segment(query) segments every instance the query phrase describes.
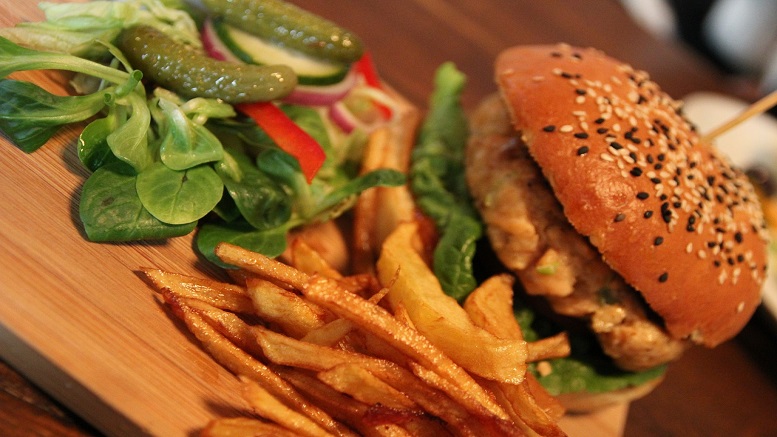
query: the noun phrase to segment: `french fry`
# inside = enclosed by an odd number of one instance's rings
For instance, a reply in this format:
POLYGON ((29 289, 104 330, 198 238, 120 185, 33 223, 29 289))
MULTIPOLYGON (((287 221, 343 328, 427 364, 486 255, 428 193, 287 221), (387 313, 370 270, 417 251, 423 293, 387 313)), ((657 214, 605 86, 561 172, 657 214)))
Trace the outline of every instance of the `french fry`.
POLYGON ((305 300, 299 295, 265 279, 255 277, 246 279, 246 293, 253 303, 255 314, 261 318, 278 326, 287 334, 295 338, 303 337, 312 331, 322 327, 333 318, 331 314, 317 306, 305 300))
POLYGON ((373 415, 373 408, 335 390, 318 379, 307 374, 297 369, 284 367, 278 370, 282 376, 310 399, 334 417, 349 425, 363 435, 367 437, 400 437, 411 436, 422 437, 426 436, 433 437, 448 435, 447 431, 438 421, 423 417, 415 416, 408 420, 402 421, 400 425, 382 420, 375 421, 373 415), (408 432, 404 428, 410 428, 413 432, 408 432))
POLYGON ((310 437, 331 437, 335 435, 330 433, 306 416, 289 407, 280 401, 254 381, 245 377, 241 377, 242 385, 243 388, 242 393, 243 397, 256 414, 271 420, 298 435, 310 437))
MULTIPOLYGON (((354 208, 353 241, 354 253, 352 258, 353 270, 357 272, 372 272, 383 242, 399 223, 412 220, 415 215, 415 204, 407 184, 399 187, 384 187, 371 189, 361 194, 354 208)), ((362 159, 362 172, 366 172, 379 168, 389 168, 408 173, 411 152, 415 142, 415 132, 420 121, 420 114, 418 109, 402 99, 402 104, 397 114, 397 121, 371 134, 362 159)))
MULTIPOLYGON (((522 426, 523 433, 530 435, 560 437, 566 435, 556 424, 558 417, 551 417, 549 413, 555 414, 561 406, 555 399, 546 397, 541 398, 547 403, 541 406, 532 392, 534 378, 527 372, 526 376, 520 384, 510 384, 491 381, 483 381, 512 418, 514 422, 522 426)), ((496 275, 486 280, 468 296, 464 304, 464 309, 476 324, 499 338, 523 339, 523 335, 513 313, 513 277, 506 275, 496 275)), ((541 352, 545 349, 558 349, 558 341, 563 341, 567 337, 560 337, 557 341, 546 343, 534 351, 541 352)), ((534 343, 529 343, 529 351, 534 343)))
POLYGON ((434 371, 469 393, 492 414, 504 419, 506 415, 499 405, 494 402, 486 391, 474 381, 471 376, 437 348, 425 337, 418 332, 399 322, 385 310, 343 290, 333 281, 326 278, 314 276, 303 290, 303 294, 314 302, 328 309, 336 314, 357 324, 363 329, 385 341, 414 360, 434 371))
POLYGON ((415 247, 417 240, 417 226, 413 223, 402 223, 386 240, 377 265, 379 280, 390 289, 388 299, 393 306, 402 303, 417 330, 456 363, 471 372, 485 378, 510 383, 520 383, 524 378, 527 353, 526 342, 520 339, 509 339, 499 338, 476 326, 456 300, 445 294, 433 273, 421 257, 415 247))
POLYGON ((528 353, 527 362, 536 362, 556 358, 567 357, 571 352, 571 347, 567 332, 560 332, 558 334, 528 343, 528 353))
POLYGON ((454 300, 445 296, 420 252, 416 222, 400 223, 385 241, 376 271, 378 276, 368 273, 345 276, 334 270, 301 239, 288 252, 292 266, 224 242, 215 251, 223 261, 239 268, 231 271, 239 286, 147 269, 145 274, 212 357, 244 381, 243 397, 252 411, 265 420, 253 418, 213 420, 202 432, 207 437, 230 437, 239 431, 251 435, 354 435, 354 431, 369 437, 519 435, 563 436, 555 422, 563 413, 559 404, 525 370, 526 359, 544 359, 564 353, 569 341, 562 335, 527 345, 512 313, 512 277, 499 275, 486 281, 470 296, 463 308, 454 300))
POLYGON ((348 363, 339 365, 327 370, 318 373, 318 378, 338 391, 347 394, 360 401, 369 405, 379 404, 384 407, 399 410, 419 410, 418 406, 403 394, 373 375, 363 367, 355 364, 348 363))
POLYGON ((474 323, 497 337, 513 339, 523 339, 522 331, 516 320, 513 310, 513 287, 515 280, 513 276, 508 274, 499 274, 486 279, 483 283, 470 293, 462 306, 474 323))
POLYGON ((163 290, 177 296, 197 299, 219 308, 244 314, 249 314, 253 312, 253 306, 251 300, 246 294, 245 290, 238 286, 208 279, 194 277, 173 273, 166 272, 156 269, 144 269, 143 272, 158 290, 163 290))
POLYGON ((345 319, 336 319, 329 323, 309 331, 301 340, 310 343, 318 345, 331 347, 335 345, 339 342, 354 329, 354 325, 349 321, 345 319))
MULTIPOLYGON (((329 278, 338 279, 344 277, 337 268, 330 264, 318 250, 314 250, 306 238, 295 238, 289 246, 287 258, 288 257, 290 265, 307 274, 320 274, 329 278)), ((347 254, 347 250, 343 249, 341 250, 347 254)), ((340 271, 344 267, 346 266, 341 266, 340 271)))
POLYGON ((335 221, 326 221, 306 226, 290 232, 287 249, 281 257, 290 264, 309 274, 316 272, 324 274, 324 272, 316 269, 316 264, 321 263, 318 267, 326 267, 331 273, 348 271, 350 262, 350 256, 348 245, 341 229, 335 221), (297 259, 301 256, 312 256, 313 252, 316 259, 297 259), (315 264, 306 264, 311 260, 315 264), (305 247, 298 247, 299 243, 305 247), (303 249, 302 253, 298 252, 303 249))
POLYGON ((258 437, 296 437, 296 434, 278 425, 247 417, 236 417, 232 418, 224 418, 211 421, 200 433, 200 437, 243 437, 247 436, 258 437))
POLYGON ((265 365, 241 349, 236 346, 204 320, 195 310, 183 304, 175 296, 170 296, 169 302, 184 321, 189 329, 201 343, 206 350, 223 366, 234 374, 248 377, 256 381, 286 404, 292 406, 309 417, 326 430, 344 435, 354 435, 348 429, 334 420, 324 412, 303 398, 287 383, 265 365))
POLYGON ((229 243, 219 243, 215 249, 215 253, 223 262, 246 270, 251 273, 272 281, 280 285, 284 285, 292 288, 301 289, 307 281, 308 275, 282 262, 229 243))

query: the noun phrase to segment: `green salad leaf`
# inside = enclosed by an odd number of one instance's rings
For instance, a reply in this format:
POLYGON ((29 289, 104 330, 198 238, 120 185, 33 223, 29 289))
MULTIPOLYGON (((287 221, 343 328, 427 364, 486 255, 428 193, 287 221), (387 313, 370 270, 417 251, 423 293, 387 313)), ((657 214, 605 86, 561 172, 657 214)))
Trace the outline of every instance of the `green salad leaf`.
MULTIPOLYGON (((668 365, 660 365, 647 370, 636 372, 627 371, 619 368, 604 353, 591 333, 568 332, 571 348, 571 356, 547 361, 552 371, 542 375, 537 369, 537 363, 529 364, 529 370, 536 376, 538 381, 553 395, 569 393, 605 393, 642 385, 664 375, 668 365)), ((516 317, 527 341, 534 341, 557 333, 562 329, 547 319, 538 316, 527 306, 516 299, 515 306, 516 317)))
POLYGON ((317 141, 327 156, 323 168, 311 182, 304 177, 297 160, 280 149, 257 124, 241 115, 232 106, 219 99, 198 97, 187 99, 148 80, 143 81, 144 73, 134 67, 115 43, 123 30, 136 25, 149 25, 194 48, 202 48, 194 14, 183 0, 123 0, 57 4, 41 3, 47 20, 37 23, 21 23, 12 28, 0 29, 0 91, 4 98, 0 105, 0 128, 21 150, 32 152, 46 143, 62 126, 74 123, 86 123, 78 139, 78 160, 92 173, 84 184, 78 209, 87 238, 93 241, 130 241, 168 238, 188 234, 200 225, 196 244, 206 258, 218 263, 212 251, 220 241, 228 241, 273 257, 285 251, 287 233, 295 227, 336 218, 353 205, 358 194, 375 186, 396 186, 405 183, 404 174, 391 170, 380 170, 360 175, 357 164, 367 139, 364 133, 345 134, 324 116, 322 109, 298 105, 281 105, 283 112, 317 141), (71 84, 77 95, 58 96, 32 83, 4 78, 15 72, 48 69, 72 73, 71 84))
POLYGON ((474 209, 464 176, 464 152, 469 132, 469 126, 461 104, 461 95, 467 78, 451 63, 445 63, 439 67, 435 75, 435 88, 430 100, 429 111, 421 127, 416 146, 413 152, 410 173, 412 190, 419 208, 434 221, 441 236, 434 252, 433 269, 446 293, 461 301, 477 286, 472 265, 476 244, 482 235, 482 226, 474 209))

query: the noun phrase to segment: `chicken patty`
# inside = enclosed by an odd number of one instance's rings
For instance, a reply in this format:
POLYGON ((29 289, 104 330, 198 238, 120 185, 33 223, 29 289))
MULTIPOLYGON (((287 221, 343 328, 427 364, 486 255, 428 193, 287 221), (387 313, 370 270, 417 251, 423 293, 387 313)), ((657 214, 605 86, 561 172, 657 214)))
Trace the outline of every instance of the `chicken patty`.
POLYGON ((472 133, 467 151, 466 179, 487 228, 487 235, 494 250, 501 262, 516 274, 528 294, 544 297, 557 314, 585 320, 590 326, 605 352, 623 369, 636 371, 650 368, 677 359, 687 346, 687 342, 670 337, 636 291, 605 263, 596 249, 571 226, 540 169, 531 157, 519 134, 515 132, 499 96, 495 95, 482 103, 472 118, 472 133))

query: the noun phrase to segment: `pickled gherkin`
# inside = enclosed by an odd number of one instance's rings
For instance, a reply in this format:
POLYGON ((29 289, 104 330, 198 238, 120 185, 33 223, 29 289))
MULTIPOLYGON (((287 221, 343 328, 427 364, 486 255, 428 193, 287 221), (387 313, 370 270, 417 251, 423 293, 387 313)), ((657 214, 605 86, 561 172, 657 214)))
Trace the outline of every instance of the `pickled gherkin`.
POLYGON ((317 58, 335 62, 350 63, 357 61, 362 55, 363 47, 361 40, 353 33, 321 17, 281 0, 201 0, 202 4, 213 14, 220 17, 227 23, 237 28, 278 45, 317 58))
POLYGON ((292 69, 284 65, 269 65, 265 66, 230 63, 213 59, 194 47, 179 42, 154 27, 139 25, 124 30, 116 43, 133 67, 143 72, 144 77, 182 96, 190 98, 196 97, 217 98, 232 104, 250 102, 275 100, 288 95, 297 86, 297 77, 292 69))

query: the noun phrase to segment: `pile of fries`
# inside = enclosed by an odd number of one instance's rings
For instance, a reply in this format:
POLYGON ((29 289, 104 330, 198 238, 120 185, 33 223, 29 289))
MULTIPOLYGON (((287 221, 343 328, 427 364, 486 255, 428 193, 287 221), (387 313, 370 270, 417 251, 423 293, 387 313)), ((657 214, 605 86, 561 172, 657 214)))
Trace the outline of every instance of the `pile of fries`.
POLYGON ((287 264, 225 243, 216 248, 221 260, 238 268, 232 271, 233 284, 150 269, 144 270, 151 283, 212 356, 241 380, 248 411, 240 417, 214 419, 202 432, 205 437, 284 435, 323 436, 335 435, 406 436, 565 435, 556 422, 565 413, 559 403, 544 391, 527 370, 527 363, 569 354, 569 343, 563 335, 535 342, 526 342, 514 318, 512 296, 513 277, 500 275, 487 279, 462 305, 445 294, 422 256, 417 222, 400 224, 384 242, 374 273, 343 275, 300 238, 293 242, 287 264))

